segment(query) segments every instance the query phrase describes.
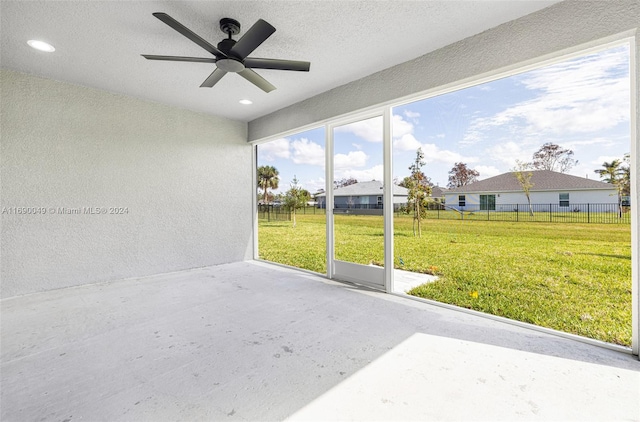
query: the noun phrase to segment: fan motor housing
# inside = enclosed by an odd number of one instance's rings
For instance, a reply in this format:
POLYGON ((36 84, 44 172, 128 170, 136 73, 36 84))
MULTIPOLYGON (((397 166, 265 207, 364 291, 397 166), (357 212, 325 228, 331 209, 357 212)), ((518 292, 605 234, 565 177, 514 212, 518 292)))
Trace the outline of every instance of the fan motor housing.
POLYGON ((235 40, 228 38, 230 39, 224 39, 217 44, 218 49, 225 53, 225 54, 229 55, 230 53, 231 48, 236 44, 235 40))
POLYGON ((236 59, 232 58, 228 58, 224 59, 220 59, 216 61, 216 65, 218 69, 228 72, 237 73, 245 70, 244 64, 240 61, 236 59))

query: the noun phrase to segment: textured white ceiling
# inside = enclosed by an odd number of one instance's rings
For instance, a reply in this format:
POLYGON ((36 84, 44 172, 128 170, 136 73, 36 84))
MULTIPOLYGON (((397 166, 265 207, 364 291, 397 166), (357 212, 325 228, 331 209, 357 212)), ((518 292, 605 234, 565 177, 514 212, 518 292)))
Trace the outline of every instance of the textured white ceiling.
POLYGON ((4 1, 0 2, 0 63, 2 67, 50 78, 240 120, 249 121, 322 92, 430 52, 444 46, 553 4, 560 0, 530 1, 370 1, 42 1, 4 1), (236 74, 228 74, 214 88, 198 88, 214 68, 213 64, 147 61, 140 54, 150 54, 210 57, 207 52, 152 16, 152 12, 165 12, 214 45, 224 37, 218 22, 223 16, 240 20, 244 32, 260 17, 276 27, 277 31, 250 56, 311 61, 310 73, 269 70, 257 70, 260 74, 276 86, 276 91, 266 94, 236 74), (31 49, 25 42, 30 39, 44 40, 55 46, 55 53, 44 53, 31 49), (247 107, 237 102, 245 97, 255 103, 247 107))

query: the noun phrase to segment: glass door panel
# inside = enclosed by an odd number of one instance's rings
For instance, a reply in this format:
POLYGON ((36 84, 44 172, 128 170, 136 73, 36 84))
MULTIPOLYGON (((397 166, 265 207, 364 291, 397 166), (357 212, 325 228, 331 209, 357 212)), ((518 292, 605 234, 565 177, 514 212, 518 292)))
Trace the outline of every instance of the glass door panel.
POLYGON ((383 120, 380 116, 333 128, 333 197, 333 233, 334 237, 333 264, 335 278, 359 283, 379 288, 384 288, 384 227, 382 199, 383 194, 383 120))

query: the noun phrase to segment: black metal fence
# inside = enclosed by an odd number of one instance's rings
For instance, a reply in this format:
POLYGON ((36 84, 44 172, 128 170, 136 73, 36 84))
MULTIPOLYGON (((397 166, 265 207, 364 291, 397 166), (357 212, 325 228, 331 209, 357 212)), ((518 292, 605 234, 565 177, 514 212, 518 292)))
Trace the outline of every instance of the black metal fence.
MULTIPOLYGON (((383 210, 383 204, 334 204, 334 209, 339 210, 345 210, 349 209, 360 210, 383 210)), ((400 203, 394 203, 394 211, 399 211, 406 207, 406 204, 400 203)), ((324 203, 316 205, 318 208, 324 211, 325 207, 324 203)))
MULTIPOLYGON (((258 207, 258 218, 270 221, 291 221, 291 210, 287 207, 283 205, 265 204, 260 204, 258 207)), ((312 214, 325 215, 325 210, 314 206, 306 206, 296 211, 298 215, 303 214, 312 214)))
POLYGON ((497 204, 494 209, 481 209, 477 206, 456 208, 440 205, 437 210, 426 210, 426 218, 468 220, 501 221, 528 222, 555 222, 578 223, 596 223, 600 224, 615 223, 630 223, 631 207, 608 203, 604 204, 571 204, 567 206, 561 206, 557 204, 510 204, 497 204))
POLYGON ((269 204, 262 205, 258 205, 258 219, 264 219, 268 221, 291 221, 291 214, 290 210, 286 207, 277 205, 269 204))
MULTIPOLYGON (((458 209, 437 203, 430 203, 429 209, 425 210, 425 217, 431 219, 466 220, 494 221, 572 223, 621 224, 629 224, 631 217, 631 207, 608 203, 604 204, 572 204, 567 207, 562 207, 558 204, 532 204, 530 209, 529 204, 496 204, 495 209, 482 209, 478 206, 469 206, 458 209)), ((285 205, 258 205, 258 218, 270 221, 291 221, 291 212, 285 205)), ((297 210, 297 215, 309 214, 326 215, 326 210, 320 206, 307 206, 297 210)), ((354 210, 353 214, 358 216, 357 210, 382 210, 382 205, 374 204, 364 204, 350 207, 354 210)), ((406 207, 402 206, 394 208, 394 214, 399 217, 411 214, 406 212, 406 207)), ((337 206, 336 213, 343 214, 348 208, 341 209, 337 206)))

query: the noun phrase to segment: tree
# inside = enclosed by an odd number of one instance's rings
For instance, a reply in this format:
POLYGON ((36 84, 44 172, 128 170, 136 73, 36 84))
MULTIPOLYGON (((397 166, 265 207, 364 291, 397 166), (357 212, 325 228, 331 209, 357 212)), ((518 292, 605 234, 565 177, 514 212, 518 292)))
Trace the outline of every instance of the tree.
POLYGON ((271 166, 261 166, 257 168, 258 182, 258 188, 263 189, 263 201, 266 205, 269 202, 268 189, 277 189, 279 185, 279 172, 275 167, 271 166))
POLYGON ((527 171, 530 167, 529 163, 520 162, 519 160, 516 160, 516 166, 513 170, 514 175, 518 181, 527 199, 529 208, 530 216, 534 215, 531 202, 530 194, 530 190, 534 185, 531 180, 533 174, 531 171, 527 171))
POLYGON ((630 196, 630 153, 625 153, 623 160, 623 165, 621 166, 622 172, 622 183, 621 194, 624 196, 630 196))
POLYGON ((556 144, 549 142, 542 145, 539 150, 533 154, 533 161, 532 165, 535 170, 546 170, 557 171, 564 174, 579 162, 573 158, 573 151, 568 149, 563 148, 556 144))
POLYGON ((402 181, 397 185, 409 189, 410 184, 412 184, 412 180, 416 179, 420 181, 419 183, 422 185, 426 187, 433 188, 434 184, 432 183, 431 179, 422 172, 420 172, 420 174, 416 176, 418 177, 408 176, 404 177, 402 181))
POLYGON ((469 169, 465 163, 455 163, 454 167, 449 171, 448 186, 450 188, 455 188, 467 185, 476 181, 479 175, 478 171, 473 169, 469 169))
POLYGON ((425 164, 423 151, 420 147, 416 152, 416 157, 409 169, 412 174, 404 179, 405 186, 408 190, 408 208, 413 211, 413 233, 416 237, 416 222, 417 224, 417 231, 418 237, 421 237, 421 220, 423 216, 427 200, 431 193, 431 187, 428 180, 421 169, 425 164))
MULTIPOLYGON (((619 216, 622 217, 622 193, 624 189, 625 179, 625 171, 622 161, 618 159, 615 159, 610 162, 604 162, 602 165, 603 169, 596 169, 595 171, 604 182, 612 184, 616 187, 618 199, 618 208, 619 216)), ((629 176, 630 178, 630 171, 629 176)))
POLYGON ((616 185, 619 183, 622 177, 622 171, 621 167, 622 163, 620 159, 615 159, 610 162, 604 162, 602 165, 603 169, 597 169, 593 172, 597 173, 604 182, 616 185))
POLYGON ((348 209, 352 209, 354 207, 355 203, 353 196, 349 196, 346 201, 347 207, 348 209))
POLYGON ((299 182, 295 175, 291 183, 290 188, 285 194, 283 203, 292 213, 293 227, 296 227, 296 210, 305 206, 310 199, 310 193, 306 190, 299 186, 299 182))
POLYGON ((334 181, 334 188, 336 189, 341 187, 345 187, 350 185, 358 183, 358 180, 354 178, 345 178, 338 180, 334 181))

